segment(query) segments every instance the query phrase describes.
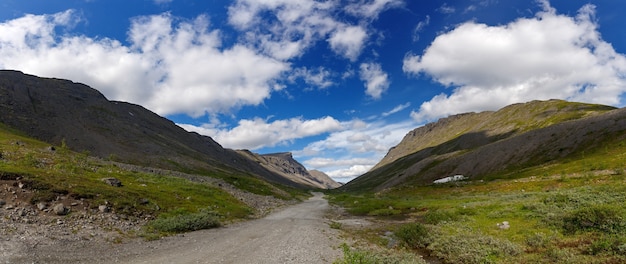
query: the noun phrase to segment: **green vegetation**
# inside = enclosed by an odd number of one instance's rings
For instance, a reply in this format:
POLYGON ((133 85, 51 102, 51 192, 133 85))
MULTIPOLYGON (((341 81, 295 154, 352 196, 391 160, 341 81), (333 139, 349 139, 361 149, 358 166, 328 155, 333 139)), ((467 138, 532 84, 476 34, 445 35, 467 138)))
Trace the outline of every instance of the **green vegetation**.
MULTIPOLYGON (((408 184, 379 193, 365 192, 346 192, 336 191, 330 194, 330 201, 347 209, 349 213, 362 216, 375 217, 384 224, 366 230, 352 231, 353 235, 369 241, 373 244, 381 244, 378 234, 383 230, 392 230, 400 243, 397 251, 412 250, 415 255, 424 254, 436 257, 448 263, 626 263, 626 176, 623 171, 626 166, 626 142, 612 140, 610 145, 602 143, 581 153, 548 163, 515 171, 508 171, 499 176, 491 175, 488 180, 425 186, 408 184), (388 212, 391 207, 395 211, 392 216, 380 212, 388 212), (498 227, 505 221, 509 223, 508 227, 498 227)), ((359 256, 367 252, 351 251, 349 256, 359 256)), ((350 263, 370 263, 366 262, 345 262, 350 263)))
POLYGON ((376 251, 361 249, 351 249, 347 244, 342 244, 342 248, 344 256, 343 258, 335 261, 334 264, 417 264, 426 263, 424 260, 412 254, 404 252, 395 252, 387 250, 376 250, 376 251))
POLYGON ((221 225, 219 221, 220 215, 212 210, 204 209, 196 213, 174 212, 167 214, 163 214, 149 224, 147 228, 166 233, 178 233, 218 227, 221 225))
MULTIPOLYGON (((33 190, 33 197, 29 200, 32 204, 55 201, 59 195, 82 201, 92 210, 97 210, 99 206, 107 204, 114 212, 130 217, 153 219, 144 230, 154 233, 158 236, 173 233, 215 227, 221 224, 249 218, 254 213, 253 209, 220 188, 182 178, 124 169, 110 162, 90 157, 87 153, 76 153, 66 148, 64 144, 54 150, 47 144, 21 135, 17 132, 0 125, 0 177, 6 180, 19 179, 29 190, 33 190), (115 187, 103 182, 102 178, 116 178, 122 182, 123 187, 115 187)), ((203 176, 227 179, 235 186, 251 192, 266 195, 271 195, 284 199, 291 199, 306 195, 301 191, 291 188, 273 185, 248 175, 236 175, 219 172, 208 172, 203 176)))

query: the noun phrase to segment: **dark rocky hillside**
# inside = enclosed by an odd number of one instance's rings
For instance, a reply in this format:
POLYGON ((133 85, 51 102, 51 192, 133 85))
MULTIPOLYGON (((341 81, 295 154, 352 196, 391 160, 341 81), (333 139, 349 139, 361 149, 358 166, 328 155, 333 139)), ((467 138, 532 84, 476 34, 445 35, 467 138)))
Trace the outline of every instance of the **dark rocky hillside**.
POLYGON ((106 159, 146 166, 190 172, 214 172, 253 175, 272 182, 298 187, 302 185, 266 168, 233 150, 225 149, 209 137, 186 131, 168 120, 140 106, 123 102, 109 101, 98 91, 85 85, 66 80, 43 78, 24 74, 20 72, 3 70, 0 74, 0 122, 27 135, 57 146, 64 146, 70 149, 106 159))
POLYGON ((408 133, 400 144, 390 150, 384 159, 369 172, 346 184, 343 188, 350 190, 380 190, 402 184, 431 184, 434 180, 459 174, 464 175, 472 179, 481 179, 487 177, 497 178, 499 173, 544 164, 603 147, 626 138, 626 108, 618 109, 607 106, 567 102, 558 100, 550 100, 511 105, 495 112, 470 113, 452 116, 416 129, 408 133))
POLYGON ((334 189, 342 185, 333 180, 327 175, 319 171, 309 171, 301 164, 294 159, 291 153, 287 152, 281 153, 264 154, 262 155, 243 150, 242 149, 241 154, 250 158, 269 170, 281 175, 286 178, 298 183, 316 188, 327 189, 334 189))

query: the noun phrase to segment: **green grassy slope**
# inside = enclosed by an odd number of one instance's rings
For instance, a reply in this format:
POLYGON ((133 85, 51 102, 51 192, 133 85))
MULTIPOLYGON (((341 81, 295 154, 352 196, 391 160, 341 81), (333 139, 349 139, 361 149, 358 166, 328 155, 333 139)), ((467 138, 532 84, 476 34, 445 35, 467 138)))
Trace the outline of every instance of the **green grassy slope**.
MULTIPOLYGON (((76 153, 62 146, 55 146, 55 150, 51 150, 49 144, 25 136, 18 132, 0 124, 0 180, 11 181, 17 180, 25 184, 25 188, 34 191, 28 202, 34 205, 39 202, 53 202, 59 197, 84 201, 88 210, 97 210, 99 205, 109 204, 116 213, 130 217, 154 219, 196 214, 209 211, 220 222, 230 222, 249 218, 256 211, 222 189, 205 183, 194 182, 183 178, 147 172, 151 170, 140 170, 128 169, 109 161, 93 158, 84 153, 76 153), (122 182, 123 187, 112 187, 101 180, 110 177, 117 178, 122 182)), ((196 177, 210 177, 222 179, 240 189, 252 193, 277 197, 283 199, 293 199, 306 194, 302 191, 278 185, 273 185, 246 174, 236 174, 217 171, 206 175, 196 175, 196 177)))
MULTIPOLYGON (((377 225, 356 231, 345 229, 354 236, 385 247, 388 241, 380 239, 380 234, 391 230, 399 243, 395 250, 412 254, 428 255, 444 263, 626 263, 626 154, 625 109, 612 110, 599 108, 600 113, 589 116, 589 108, 580 113, 576 110, 557 117, 546 115, 543 123, 533 122, 536 128, 528 124, 523 125, 525 132, 470 148, 449 150, 451 146, 464 144, 450 140, 397 160, 376 170, 378 177, 365 177, 350 188, 339 189, 331 194, 331 202, 346 208, 349 213, 374 219, 377 225), (473 169, 479 170, 484 166, 491 166, 502 159, 514 161, 481 174, 473 174, 469 180, 438 185, 431 184, 429 175, 435 175, 452 164, 458 169, 466 164, 462 160, 471 160, 473 169), (393 175, 407 172, 421 162, 423 166, 415 174, 402 178, 402 183, 385 188, 377 188, 393 175), (508 228, 500 228, 503 222, 508 222, 508 228)), ((569 103, 557 102, 560 106, 571 107, 569 103)))
POLYGON ((387 157, 393 156, 395 160, 379 166, 342 187, 345 191, 380 190, 402 184, 429 184, 436 179, 459 174, 475 179, 499 177, 507 172, 515 173, 517 170, 579 155, 584 152, 591 152, 604 148, 624 138, 626 112, 622 109, 616 110, 611 107, 551 100, 542 102, 537 101, 509 106, 498 111, 475 114, 466 114, 441 120, 417 129, 408 134, 398 146, 390 151, 387 157), (412 149, 417 151, 398 157, 402 149, 412 149))

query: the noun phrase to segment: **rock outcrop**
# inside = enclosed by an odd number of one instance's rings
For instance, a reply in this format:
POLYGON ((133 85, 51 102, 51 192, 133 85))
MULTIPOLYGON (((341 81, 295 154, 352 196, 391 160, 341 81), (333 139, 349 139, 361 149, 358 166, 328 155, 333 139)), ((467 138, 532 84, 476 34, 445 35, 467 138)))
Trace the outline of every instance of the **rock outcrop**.
POLYGON ((301 164, 294 159, 291 153, 287 152, 267 154, 258 154, 245 150, 239 150, 240 153, 254 160, 262 166, 291 180, 314 188, 330 189, 336 188, 342 185, 333 180, 327 175, 319 171, 309 171, 301 164))

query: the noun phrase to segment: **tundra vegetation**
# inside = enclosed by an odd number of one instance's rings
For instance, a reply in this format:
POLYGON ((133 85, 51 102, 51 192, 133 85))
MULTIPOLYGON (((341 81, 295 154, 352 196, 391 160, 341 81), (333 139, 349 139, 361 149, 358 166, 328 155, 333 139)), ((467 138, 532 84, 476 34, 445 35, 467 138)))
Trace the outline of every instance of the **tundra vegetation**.
MULTIPOLYGON (((163 235, 215 227, 222 224, 247 219, 254 216, 255 210, 215 184, 192 180, 160 173, 144 172, 149 170, 133 170, 138 166, 126 166, 112 161, 90 157, 88 153, 77 153, 70 150, 64 145, 52 147, 47 143, 32 139, 0 124, 0 180, 18 180, 32 190, 33 194, 29 201, 34 205, 40 202, 54 202, 60 195, 83 201, 88 205, 88 210, 97 211, 100 205, 108 204, 115 213, 131 218, 149 219, 141 234, 148 238, 157 238, 163 235), (103 183, 102 178, 116 178, 124 184, 121 188, 103 183)), ((279 185, 273 185, 249 175, 228 173, 217 171, 195 172, 194 177, 218 178, 241 190, 254 194, 274 196, 280 199, 299 199, 307 195, 303 191, 279 185)))
MULTIPOLYGON (((435 258, 444 263, 626 263, 626 182, 626 139, 614 138, 564 158, 521 169, 512 169, 489 175, 483 175, 464 181, 433 185, 424 184, 404 185, 377 192, 367 191, 367 188, 348 192, 336 191, 329 193, 331 203, 345 207, 351 214, 370 218, 378 224, 364 229, 343 229, 353 236, 384 248, 389 247, 387 240, 380 239, 381 234, 391 231, 399 243, 391 249, 399 254, 422 255, 435 258), (502 222, 508 222, 505 228, 502 222)), ((378 255, 347 248, 344 253, 346 263, 375 263, 378 255), (357 258, 356 262, 347 261, 357 258)), ((401 259, 383 263, 411 263, 401 259)))

